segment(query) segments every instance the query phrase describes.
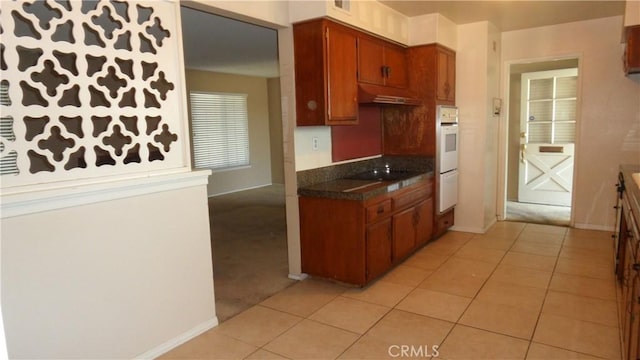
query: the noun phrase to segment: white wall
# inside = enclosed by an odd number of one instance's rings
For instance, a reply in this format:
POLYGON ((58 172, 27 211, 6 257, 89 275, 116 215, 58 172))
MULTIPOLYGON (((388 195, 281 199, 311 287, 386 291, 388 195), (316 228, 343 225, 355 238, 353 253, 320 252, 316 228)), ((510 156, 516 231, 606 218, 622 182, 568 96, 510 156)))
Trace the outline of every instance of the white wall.
POLYGON ((186 70, 186 83, 187 91, 202 91, 247 94, 247 109, 249 136, 249 145, 250 166, 218 171, 212 173, 208 186, 208 195, 213 196, 272 184, 271 171, 270 117, 267 78, 191 70, 186 70))
POLYGON ((191 187, 2 219, 2 308, 10 358, 54 359, 85 358, 131 358, 147 353, 149 357, 157 356, 185 336, 193 335, 217 324, 215 314, 206 186, 191 187))
POLYGON ((498 97, 499 75, 499 55, 500 42, 498 30, 490 23, 485 21, 458 26, 458 43, 456 55, 456 103, 459 108, 460 149, 459 154, 459 190, 454 229, 482 233, 495 221, 496 207, 495 199, 497 180, 497 152, 498 119, 492 115, 492 102, 494 97, 498 97))
POLYGON ((412 46, 434 43, 438 43, 454 50, 457 48, 457 25, 447 18, 440 14, 434 13, 409 18, 409 36, 407 45, 412 46))
MULTIPOLYGON (((530 60, 545 60, 577 56, 579 60, 580 93, 578 131, 577 137, 574 185, 573 222, 576 227, 611 230, 614 225, 614 186, 619 164, 640 163, 640 80, 625 77, 622 67, 623 48, 621 42, 622 16, 599 19, 502 33, 502 64, 515 63, 530 60)), ((502 94, 506 93, 506 85, 503 81, 502 94)))

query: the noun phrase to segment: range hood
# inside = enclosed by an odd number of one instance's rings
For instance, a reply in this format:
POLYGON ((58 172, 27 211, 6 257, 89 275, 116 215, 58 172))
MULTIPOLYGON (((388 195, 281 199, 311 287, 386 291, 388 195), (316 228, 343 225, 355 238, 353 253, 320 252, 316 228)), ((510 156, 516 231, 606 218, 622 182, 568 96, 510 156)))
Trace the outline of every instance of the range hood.
POLYGON ((361 84, 358 85, 358 103, 363 104, 399 105, 409 105, 414 106, 421 105, 422 101, 405 89, 396 88, 369 84, 361 84))

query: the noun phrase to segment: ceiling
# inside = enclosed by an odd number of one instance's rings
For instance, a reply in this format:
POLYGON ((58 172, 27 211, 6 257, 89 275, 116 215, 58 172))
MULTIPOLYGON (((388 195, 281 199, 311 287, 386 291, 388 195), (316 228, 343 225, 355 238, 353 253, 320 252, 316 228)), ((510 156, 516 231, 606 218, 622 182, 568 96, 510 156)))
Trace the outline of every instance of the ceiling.
MULTIPOLYGON (((184 7, 181 7, 185 64, 187 68, 270 78, 279 76, 278 61, 277 34, 275 30, 184 7)), ((551 1, 511 0, 491 1, 434 1, 404 0, 379 0, 384 4, 409 17, 435 13, 439 13, 459 25, 469 23, 488 20, 494 24, 502 31, 508 31, 620 15, 624 14, 625 2, 615 0, 603 1, 559 0, 551 1)))
POLYGON ((192 69, 270 78, 279 76, 277 34, 276 30, 263 27, 184 7, 181 8, 184 53, 185 55, 185 67, 192 69))
POLYGON ((625 1, 612 0, 598 1, 579 1, 575 0, 567 1, 539 1, 521 0, 511 1, 507 0, 497 1, 449 1, 381 0, 380 2, 409 17, 435 13, 439 13, 459 25, 487 20, 495 25, 502 31, 509 31, 605 17, 623 15, 625 7, 625 1))

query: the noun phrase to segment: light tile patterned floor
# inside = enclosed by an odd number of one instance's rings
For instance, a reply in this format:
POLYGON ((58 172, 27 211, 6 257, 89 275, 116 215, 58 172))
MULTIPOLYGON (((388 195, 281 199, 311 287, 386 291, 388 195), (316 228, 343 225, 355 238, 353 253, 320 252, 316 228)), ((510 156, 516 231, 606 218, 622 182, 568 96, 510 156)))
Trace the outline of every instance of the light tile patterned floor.
POLYGON ((483 236, 452 231, 420 250, 391 272, 366 288, 356 289, 320 280, 310 279, 294 285, 164 355, 162 359, 372 359, 425 358, 436 354, 441 359, 620 359, 620 351, 615 279, 613 273, 613 244, 609 233, 512 222, 498 222, 483 236))

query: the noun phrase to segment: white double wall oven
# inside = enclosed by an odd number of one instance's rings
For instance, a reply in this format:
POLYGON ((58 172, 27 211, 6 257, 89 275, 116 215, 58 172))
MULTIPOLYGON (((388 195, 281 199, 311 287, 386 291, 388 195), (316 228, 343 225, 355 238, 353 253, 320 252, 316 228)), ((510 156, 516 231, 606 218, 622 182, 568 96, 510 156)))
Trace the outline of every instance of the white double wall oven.
POLYGON ((455 206, 457 202, 458 184, 458 153, 459 145, 458 122, 458 109, 454 106, 439 105, 436 109, 437 131, 437 139, 436 170, 438 178, 438 203, 437 207, 440 214, 445 212, 455 206))

